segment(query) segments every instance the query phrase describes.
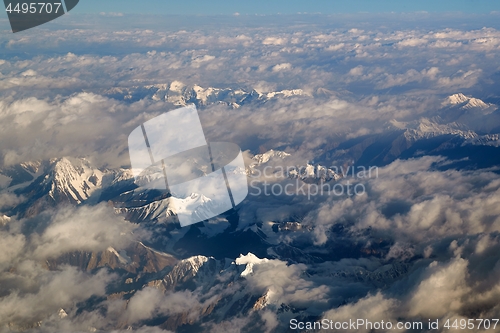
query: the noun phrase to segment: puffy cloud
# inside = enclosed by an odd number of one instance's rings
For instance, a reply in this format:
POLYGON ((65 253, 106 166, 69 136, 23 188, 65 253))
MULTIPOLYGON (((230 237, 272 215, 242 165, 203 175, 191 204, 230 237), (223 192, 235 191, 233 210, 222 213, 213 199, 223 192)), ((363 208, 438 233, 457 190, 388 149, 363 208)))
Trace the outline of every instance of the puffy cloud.
MULTIPOLYGON (((352 304, 345 305, 333 310, 327 311, 322 317, 337 322, 348 322, 351 320, 363 319, 375 322, 387 321, 396 322, 397 317, 394 316, 395 310, 399 305, 398 301, 384 296, 383 294, 379 292, 375 295, 369 295, 352 304)), ((358 332, 367 333, 372 330, 364 326, 358 329, 358 332)))
MULTIPOLYGON (((500 231, 500 221, 497 217, 500 212, 497 207, 500 199, 500 188, 496 175, 489 172, 480 172, 476 173, 453 171, 442 172, 430 169, 434 163, 441 163, 442 159, 437 157, 424 157, 406 161, 396 161, 385 167, 379 169, 378 176, 367 180, 367 193, 363 196, 328 201, 316 212, 305 219, 314 220, 317 225, 332 225, 337 221, 357 220, 352 227, 358 229, 370 228, 394 239, 415 242, 426 240, 438 239, 447 235, 466 235, 500 231), (394 207, 396 213, 391 213, 387 207, 394 207)), ((317 236, 326 239, 319 228, 317 236)))
POLYGON ((76 251, 102 251, 106 249, 110 246, 117 249, 123 248, 130 244, 135 236, 131 234, 138 226, 124 220, 121 216, 115 215, 113 209, 106 205, 100 204, 101 205, 91 207, 83 206, 79 208, 64 208, 58 211, 51 218, 51 222, 43 232, 39 235, 33 235, 32 243, 36 245, 36 249, 33 254, 38 258, 56 258, 65 253, 76 251))
POLYGON ((363 66, 359 65, 361 66, 357 66, 353 68, 349 71, 349 75, 354 76, 358 76, 363 74, 363 66))
POLYGON ((180 313, 191 313, 191 320, 195 319, 199 314, 200 303, 195 294, 189 291, 184 291, 166 294, 155 288, 146 288, 137 292, 129 301, 126 312, 124 316, 129 323, 134 323, 146 319, 151 319, 160 315, 170 315, 180 313))
POLYGON ((74 156, 87 157, 92 160, 98 165, 107 165, 116 167, 129 164, 128 154, 122 154, 127 148, 127 136, 132 129, 146 119, 165 111, 164 103, 153 102, 139 102, 129 105, 92 93, 76 93, 64 98, 58 97, 51 100, 44 100, 32 97, 19 99, 9 98, 0 102, 0 139, 3 145, 2 163, 6 166, 23 162, 67 156, 74 156))
POLYGON ((426 45, 428 42, 429 41, 425 38, 410 38, 401 41, 396 44, 399 47, 413 47, 417 46, 426 45))
POLYGON ((117 276, 109 273, 104 269, 90 273, 82 272, 77 267, 60 266, 50 272, 44 264, 47 259, 56 258, 67 253, 82 251, 102 251, 111 246, 118 250, 128 245, 135 239, 148 236, 137 227, 114 214, 113 208, 103 204, 98 206, 64 207, 55 212, 48 212, 29 220, 20 220, 12 219, 0 232, 0 294, 2 298, 0 305, 0 326, 11 325, 11 327, 28 327, 42 320, 44 326, 39 329, 49 331, 55 327, 70 331, 103 325, 103 319, 96 314, 85 314, 76 316, 71 311, 78 302, 84 301, 93 296, 104 296, 108 285, 115 282, 117 276), (53 320, 51 316, 56 314, 61 309, 66 309, 70 315, 67 321, 53 320))
POLYGON ((381 86, 381 88, 386 88, 405 85, 412 82, 422 82, 423 79, 435 80, 438 72, 439 74, 439 70, 436 66, 428 69, 424 69, 419 72, 413 69, 408 70, 406 73, 393 75, 388 73, 385 81, 381 86))
POLYGON ((272 67, 272 71, 275 72, 283 71, 288 70, 290 70, 292 67, 293 66, 289 63, 280 63, 282 64, 278 64, 272 67))
POLYGON ((13 260, 21 255, 25 245, 26 241, 24 235, 16 234, 12 234, 0 231, 0 235, 1 247, 2 251, 0 253, 0 267, 3 268, 8 267, 8 265, 12 263, 13 260))
POLYGON ((480 68, 475 70, 464 71, 460 70, 451 77, 442 77, 438 79, 438 86, 442 87, 451 88, 456 90, 457 89, 469 88, 475 85, 481 77, 482 71, 480 68))
POLYGON ((262 43, 265 45, 282 45, 286 43, 288 41, 284 38, 276 37, 266 37, 263 41, 262 43))
MULTIPOLYGON (((20 204, 25 201, 25 198, 23 197, 10 192, 1 192, 0 195, 0 210, 11 208, 12 208, 20 204)), ((6 182, 10 183, 10 179, 9 178, 6 182)), ((2 188, 0 185, 0 189, 2 188)))
POLYGON ((2 278, 5 287, 9 286, 13 288, 8 294, 3 296, 0 305, 0 322, 2 326, 10 323, 21 327, 24 325, 28 326, 44 318, 51 313, 55 313, 61 308, 73 306, 76 302, 83 301, 94 295, 101 296, 105 294, 105 287, 114 277, 103 270, 93 275, 80 272, 74 267, 64 267, 59 271, 50 272, 41 269, 34 263, 25 262, 19 268, 18 274, 3 274, 2 278), (17 280, 14 286, 13 278, 17 280))
POLYGON ((304 264, 288 265, 284 262, 279 260, 269 260, 253 266, 251 274, 244 276, 248 283, 248 287, 252 288, 261 293, 268 292, 270 302, 277 304, 291 304, 297 307, 301 307, 314 305, 314 307, 319 309, 326 306, 328 300, 329 286, 318 284, 312 280, 302 278, 302 272, 307 268, 304 264))
POLYGON ((467 270, 468 262, 462 258, 457 258, 444 265, 437 262, 432 262, 421 281, 415 290, 410 296, 408 303, 409 308, 408 315, 414 317, 433 318, 440 318, 449 313, 455 313, 462 308, 464 302, 463 297, 470 291, 466 281, 468 274, 467 270))

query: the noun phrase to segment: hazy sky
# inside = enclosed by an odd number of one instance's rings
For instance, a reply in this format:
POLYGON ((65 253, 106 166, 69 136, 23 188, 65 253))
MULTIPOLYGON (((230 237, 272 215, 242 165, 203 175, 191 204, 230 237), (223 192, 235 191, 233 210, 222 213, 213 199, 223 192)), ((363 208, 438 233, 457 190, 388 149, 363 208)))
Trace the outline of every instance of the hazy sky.
POLYGON ((141 1, 135 0, 82 0, 74 12, 103 12, 148 13, 173 14, 231 14, 237 12, 241 14, 263 14, 309 12, 335 13, 372 12, 408 12, 423 11, 434 12, 459 11, 469 13, 487 13, 493 11, 500 11, 500 2, 496 0, 411 0, 283 0, 260 0, 248 1, 236 0, 232 1, 222 0, 190 0, 176 1, 154 0, 141 1))

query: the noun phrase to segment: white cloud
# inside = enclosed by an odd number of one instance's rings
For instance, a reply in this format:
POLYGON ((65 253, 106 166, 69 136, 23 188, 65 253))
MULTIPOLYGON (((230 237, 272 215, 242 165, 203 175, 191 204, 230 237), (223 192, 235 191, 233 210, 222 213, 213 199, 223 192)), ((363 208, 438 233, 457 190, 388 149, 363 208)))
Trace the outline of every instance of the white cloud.
POLYGON ((124 16, 124 14, 119 12, 100 12, 101 17, 102 16, 113 17, 120 17, 124 16))
MULTIPOLYGON (((376 295, 369 295, 362 299, 352 304, 342 306, 338 308, 326 312, 323 317, 327 319, 332 320, 335 322, 349 322, 349 320, 363 319, 375 322, 387 321, 397 322, 397 317, 394 316, 395 309, 399 306, 399 302, 393 299, 387 298, 381 293, 377 293, 376 295)), ((369 333, 371 330, 365 326, 359 328, 357 332, 364 333, 369 333)))
POLYGON ((360 65, 353 68, 349 71, 349 75, 354 76, 359 76, 363 74, 363 70, 364 70, 363 66, 360 65))
POLYGON ((270 260, 253 265, 251 274, 244 275, 248 283, 248 287, 261 294, 268 292, 269 301, 278 304, 292 304, 297 307, 306 306, 314 302, 316 308, 326 307, 329 291, 329 287, 325 285, 317 285, 314 281, 301 277, 302 273, 306 268, 304 264, 288 265, 284 262, 279 260, 270 260))
MULTIPOLYGON (((13 208, 18 205, 25 201, 25 198, 23 197, 10 192, 1 192, 0 195, 0 210, 8 208, 13 208)), ((11 179, 7 181, 10 183, 11 179)))
POLYGON ((74 251, 102 251, 106 249, 110 246, 117 249, 123 248, 130 244, 134 237, 132 233, 138 226, 126 221, 122 217, 115 214, 113 209, 104 204, 91 207, 83 206, 77 209, 69 208, 59 210, 52 218, 52 222, 44 231, 40 236, 34 236, 33 242, 38 245, 34 254, 38 259, 49 258, 56 258, 62 254, 74 251))
POLYGON ((268 37, 263 40, 262 44, 267 45, 282 45, 287 43, 287 39, 279 37, 268 37))
POLYGON ((411 295, 408 304, 409 308, 408 315, 414 317, 433 318, 440 318, 449 312, 456 313, 463 305, 463 296, 470 291, 467 285, 466 279, 468 274, 467 269, 468 262, 460 258, 450 260, 450 263, 443 265, 436 262, 432 262, 426 271, 426 275, 418 285, 416 289, 411 295))
POLYGON ((283 63, 275 65, 272 69, 273 72, 277 72, 281 71, 290 70, 292 67, 293 66, 289 63, 283 63))
POLYGON ((16 326, 30 325, 45 318, 47 314, 56 313, 59 309, 72 306, 77 302, 85 300, 94 295, 101 296, 105 294, 105 287, 114 277, 103 270, 93 275, 78 272, 76 268, 68 267, 63 267, 62 270, 51 272, 42 270, 34 265, 27 267, 26 266, 19 269, 25 268, 29 270, 30 277, 23 276, 22 271, 11 277, 4 275, 4 278, 16 279, 17 282, 7 280, 8 284, 4 288, 11 283, 16 283, 15 290, 10 290, 8 294, 3 297, 0 303, 0 323, 3 325, 10 323, 16 326))
POLYGON ((413 47, 417 46, 426 45, 428 42, 428 40, 424 38, 409 38, 411 39, 406 39, 401 41, 396 44, 396 46, 401 47, 413 47))
POLYGON ((199 314, 200 304, 195 294, 188 291, 184 291, 164 294, 159 290, 155 288, 146 288, 137 292, 130 300, 127 307, 127 310, 124 316, 129 323, 134 323, 141 320, 150 319, 159 315, 170 315, 180 313, 191 313, 190 317, 196 318, 199 314))

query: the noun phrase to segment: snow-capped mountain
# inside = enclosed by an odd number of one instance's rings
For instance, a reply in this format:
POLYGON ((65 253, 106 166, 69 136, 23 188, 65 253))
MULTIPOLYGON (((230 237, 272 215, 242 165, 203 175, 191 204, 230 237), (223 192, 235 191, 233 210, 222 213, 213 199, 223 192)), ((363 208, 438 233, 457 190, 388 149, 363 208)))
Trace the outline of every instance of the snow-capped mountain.
POLYGON ((240 255, 240 257, 235 260, 235 264, 240 266, 244 265, 245 269, 241 272, 240 276, 244 277, 253 273, 253 267, 260 264, 265 263, 269 261, 268 259, 261 259, 251 253, 249 253, 245 256, 246 255, 240 255))
POLYGON ((153 221, 162 223, 166 223, 168 220, 168 218, 175 215, 174 210, 172 206, 172 201, 176 199, 171 197, 163 199, 160 199, 141 206, 131 207, 125 207, 115 208, 115 211, 120 214, 124 214, 127 220, 136 221, 138 222, 143 221, 153 221))
MULTIPOLYGON (((291 316, 296 317, 312 315, 315 311, 310 311, 306 308, 297 309, 289 304, 284 303, 279 295, 281 291, 264 285, 260 288, 250 288, 251 283, 254 279, 253 275, 274 268, 279 262, 270 259, 260 258, 251 253, 241 254, 235 259, 226 259, 218 260, 214 258, 199 255, 180 260, 172 267, 170 271, 158 279, 150 281, 142 286, 129 290, 130 295, 146 288, 154 288, 165 294, 177 290, 183 290, 187 288, 199 296, 202 301, 199 306, 186 310, 186 313, 180 313, 164 319, 162 327, 175 331, 182 327, 196 327, 197 322, 209 321, 213 320, 217 322, 230 319, 235 314, 250 316, 256 311, 265 309, 276 314, 281 320, 284 325, 291 316), (212 297, 215 290, 217 297, 212 297)), ((306 273, 320 279, 328 279, 340 283, 349 279, 382 288, 406 275, 411 265, 403 263, 393 263, 384 265, 375 269, 357 265, 348 266, 333 264, 316 265, 306 273)))
POLYGON ((465 126, 456 122, 445 124, 441 124, 434 122, 427 118, 420 118, 422 119, 410 122, 400 122, 396 120, 391 120, 390 124, 393 128, 403 130, 405 131, 404 135, 409 140, 414 142, 419 140, 445 135, 452 135, 467 139, 475 138, 479 135, 472 130, 467 130, 465 126))
POLYGON ((133 221, 152 221, 162 223, 173 222, 177 219, 168 219, 178 214, 192 211, 194 207, 198 207, 196 211, 197 214, 209 216, 214 216, 210 213, 212 202, 210 199, 202 195, 194 193, 185 198, 178 198, 171 196, 167 198, 156 200, 150 203, 141 206, 116 208, 116 213, 125 214, 126 218, 133 221))
POLYGON ((68 204, 80 204, 84 202, 97 202, 103 188, 109 188, 121 181, 132 178, 132 173, 128 170, 121 169, 113 170, 100 170, 92 166, 90 162, 83 158, 63 158, 21 164, 0 172, 7 180, 4 191, 12 192, 27 199, 14 210, 22 216, 32 216, 43 210, 63 203, 68 204))
POLYGON ((107 267, 114 270, 122 270, 132 274, 136 274, 135 279, 138 279, 145 274, 150 274, 162 271, 165 267, 174 265, 177 261, 175 257, 169 254, 152 249, 141 242, 135 242, 127 248, 117 251, 112 247, 108 247, 105 251, 97 252, 88 252, 80 251, 67 253, 59 257, 48 259, 44 264, 47 269, 54 270, 63 265, 72 265, 86 271, 91 271, 98 268, 107 267))
MULTIPOLYGON (((298 267, 306 285, 325 280, 335 284, 356 281, 363 288, 384 288, 407 276, 413 265, 413 261, 394 262, 386 258, 392 244, 385 242, 354 242, 348 229, 338 222, 324 245, 317 247, 313 244, 300 242, 319 230, 295 210, 293 199, 282 198, 285 208, 278 219, 266 219, 266 211, 260 209, 258 200, 263 200, 274 209, 272 198, 248 198, 248 206, 230 211, 204 222, 181 228, 175 215, 202 201, 209 210, 211 202, 208 198, 194 194, 184 198, 177 198, 168 193, 150 189, 138 188, 130 170, 97 168, 88 160, 68 157, 20 164, 0 170, 0 191, 19 196, 13 207, 0 209, 0 228, 8 229, 18 219, 34 217, 45 209, 61 205, 92 205, 99 202, 107 202, 111 210, 153 236, 145 243, 138 242, 121 249, 106 245, 104 251, 89 251, 69 252, 41 263, 46 270, 57 270, 66 265, 75 266, 91 275, 103 267, 116 274, 116 282, 106 295, 107 299, 123 301, 125 310, 134 295, 152 289, 163 295, 187 290, 198 298, 195 306, 174 314, 160 315, 152 319, 164 329, 179 332, 195 331, 204 325, 232 320, 237 316, 252 317, 257 311, 270 311, 284 324, 291 318, 307 319, 318 314, 319 309, 297 306, 279 297, 279 291, 265 285, 255 288, 255 282, 261 273, 276 267, 298 267), (339 262, 343 258, 358 258, 350 262, 339 262)), ((384 165, 396 159, 407 159, 424 154, 444 156, 461 161, 465 167, 488 167, 499 164, 495 158, 500 143, 499 134, 478 132, 459 120, 449 121, 438 113, 413 121, 392 120, 386 124, 381 133, 371 134, 331 145, 311 160, 277 149, 254 155, 245 169, 249 178, 276 172, 274 181, 316 183, 341 180, 341 175, 329 165, 384 165), (488 155, 480 154, 480 162, 470 150, 487 149, 488 155), (337 164, 329 164, 333 155, 337 164)), ((200 102, 208 104, 227 98, 225 103, 244 94, 238 91, 219 91, 195 87, 188 88, 179 81, 168 85, 148 88, 153 97, 172 103, 187 101, 186 90, 200 102)), ((458 95, 441 112, 460 113, 463 119, 481 108, 481 104, 458 95), (469 102, 479 107, 463 109, 469 102)), ((133 330, 143 324, 121 322, 115 327, 133 330)), ((257 332, 263 323, 255 321, 244 329, 257 332)), ((276 97, 256 93, 254 97, 266 99, 276 97)), ((81 304, 79 310, 92 309, 92 304, 81 304)), ((56 311, 53 315, 64 320, 64 313, 56 311)), ((42 325, 38 323, 27 323, 26 329, 42 325)), ((494 113, 480 115, 480 117, 493 117, 494 113)), ((452 162, 445 167, 454 168, 452 162)), ((327 304, 333 308, 339 304, 327 304)))
POLYGON ((487 103, 477 98, 466 96, 461 93, 457 93, 445 98, 441 105, 442 108, 433 114, 429 114, 429 117, 434 119, 441 124, 446 124, 454 122, 462 124, 475 131, 484 131, 489 132, 496 129, 500 115, 498 113, 498 105, 487 103))
POLYGON ((472 97, 468 97, 461 93, 457 93, 447 97, 445 101, 441 104, 446 107, 447 106, 458 107, 465 110, 476 109, 484 109, 493 108, 496 107, 492 104, 486 103, 479 99, 472 97))
POLYGON ((288 170, 287 174, 289 178, 294 179, 300 179, 307 183, 325 183, 331 181, 336 181, 342 178, 342 175, 338 173, 334 170, 318 164, 315 165, 307 163, 304 167, 295 167, 288 170))
POLYGON ((136 101, 142 99, 151 99, 157 101, 164 101, 179 106, 184 106, 190 103, 194 103, 198 106, 204 106, 212 104, 224 104, 236 108, 252 102, 263 102, 274 99, 285 98, 300 96, 310 97, 312 95, 301 89, 291 89, 278 91, 264 92, 259 92, 254 89, 247 90, 228 88, 205 87, 195 84, 190 86, 178 81, 174 81, 170 83, 130 87, 112 88, 99 93, 116 99, 128 101, 136 101))
POLYGON ((477 136, 473 138, 468 139, 463 145, 468 145, 468 144, 472 145, 483 146, 487 146, 500 147, 500 135, 498 134, 489 134, 487 135, 477 136))
POLYGON ((290 160, 291 155, 283 151, 275 150, 272 149, 267 152, 255 155, 252 159, 252 162, 247 169, 247 175, 252 176, 258 174, 268 178, 271 172, 276 178, 279 178, 299 179, 307 183, 314 183, 334 181, 341 179, 342 175, 338 173, 338 170, 334 170, 317 163, 313 164, 307 161, 302 165, 296 165, 290 160))
POLYGON ((281 159, 282 160, 290 156, 291 155, 285 152, 272 149, 264 153, 255 155, 252 159, 255 162, 250 165, 253 166, 259 166, 263 164, 267 163, 271 160, 277 159, 281 159))
POLYGON ((196 321, 213 320, 219 321, 228 319, 237 313, 248 315, 268 307, 275 312, 280 313, 283 305, 278 299, 273 299, 273 293, 269 288, 261 291, 248 288, 246 279, 253 274, 253 270, 259 266, 271 262, 267 259, 261 259, 251 253, 241 255, 235 260, 226 259, 218 260, 212 257, 196 256, 179 261, 163 278, 149 282, 145 287, 155 288, 165 293, 175 290, 182 290, 189 286, 193 290, 200 293, 207 293, 202 307, 189 309, 190 314, 197 313, 196 320, 186 314, 175 315, 175 320, 170 319, 164 323, 164 327, 174 331, 184 325, 195 325, 196 321), (218 290, 218 297, 210 297, 210 291, 218 290))

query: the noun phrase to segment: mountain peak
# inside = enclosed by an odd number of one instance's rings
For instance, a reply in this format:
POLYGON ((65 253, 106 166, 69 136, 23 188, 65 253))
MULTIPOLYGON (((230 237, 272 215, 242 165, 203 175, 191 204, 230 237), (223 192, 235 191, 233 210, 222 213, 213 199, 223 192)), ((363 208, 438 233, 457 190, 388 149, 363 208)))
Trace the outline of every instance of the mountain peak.
POLYGON ((81 203, 90 197, 91 193, 99 186, 102 180, 103 173, 96 169, 91 168, 90 163, 85 159, 79 159, 72 161, 64 157, 59 159, 51 160, 51 171, 47 176, 45 180, 47 182, 52 182, 49 194, 52 198, 62 195, 77 203, 81 203))
POLYGON ((454 105, 461 104, 469 100, 468 99, 463 93, 458 93, 447 97, 446 102, 448 104, 454 105))
POLYGON ((404 136, 405 136, 407 140, 416 141, 425 138, 429 138, 444 135, 455 135, 467 139, 473 138, 479 136, 473 131, 468 129, 459 123, 454 122, 446 124, 440 124, 431 120, 431 119, 423 117, 417 120, 406 122, 402 122, 392 119, 388 125, 400 130, 405 130, 404 136))
POLYGON ((462 93, 458 93, 447 97, 445 101, 443 102, 443 106, 460 106, 461 109, 472 109, 477 108, 482 109, 486 109, 492 106, 491 104, 488 104, 481 100, 473 97, 466 96, 462 93))
POLYGON ((270 260, 265 258, 261 259, 249 252, 247 255, 240 254, 240 255, 235 261, 236 265, 246 265, 244 270, 241 274, 242 277, 252 274, 253 274, 253 269, 254 265, 256 265, 267 262, 270 260))
POLYGON ((262 154, 258 154, 253 157, 253 160, 257 163, 255 164, 260 165, 269 162, 271 159, 276 158, 283 159, 291 155, 283 151, 275 150, 272 149, 262 154))

